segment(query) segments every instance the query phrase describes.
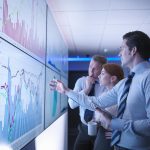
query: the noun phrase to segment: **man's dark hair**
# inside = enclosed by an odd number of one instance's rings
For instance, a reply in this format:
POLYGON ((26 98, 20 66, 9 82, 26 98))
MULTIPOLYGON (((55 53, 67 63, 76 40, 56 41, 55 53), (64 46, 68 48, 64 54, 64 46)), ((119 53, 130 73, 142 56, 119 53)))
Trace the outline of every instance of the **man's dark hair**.
POLYGON ((99 55, 95 55, 92 57, 92 61, 93 60, 97 62, 102 65, 107 63, 107 59, 103 56, 99 55))
POLYGON ((126 39, 127 41, 126 43, 129 48, 129 50, 132 50, 133 47, 136 47, 139 54, 143 59, 148 60, 150 57, 150 39, 148 35, 141 31, 134 31, 126 33, 123 37, 123 39, 126 39))

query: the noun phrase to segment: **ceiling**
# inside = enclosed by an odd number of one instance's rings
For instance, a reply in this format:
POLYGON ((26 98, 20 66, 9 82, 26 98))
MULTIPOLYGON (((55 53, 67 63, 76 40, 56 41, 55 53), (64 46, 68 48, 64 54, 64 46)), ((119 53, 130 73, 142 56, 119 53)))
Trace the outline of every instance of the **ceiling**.
POLYGON ((117 54, 122 40, 122 35, 130 31, 136 30, 140 30, 146 32, 150 37, 150 0, 47 0, 49 6, 51 10, 57 24, 67 45, 69 50, 69 54, 72 56, 90 56, 94 54, 100 54, 109 56, 113 56, 117 54))

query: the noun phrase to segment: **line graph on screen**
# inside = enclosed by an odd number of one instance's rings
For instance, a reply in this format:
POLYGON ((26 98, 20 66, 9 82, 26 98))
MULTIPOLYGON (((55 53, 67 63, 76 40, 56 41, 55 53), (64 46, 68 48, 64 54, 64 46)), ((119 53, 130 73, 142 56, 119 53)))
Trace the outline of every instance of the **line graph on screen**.
MULTIPOLYGON (((5 43, 5 51, 0 51, 0 88, 0 106, 1 110, 0 111, 0 140, 11 144, 18 147, 18 139, 37 129, 38 128, 40 132, 43 128, 43 112, 44 90, 44 76, 45 78, 44 66, 37 61, 24 54, 23 52, 17 51, 16 52, 13 46, 9 45, 9 46, 2 40, 0 44, 2 47, 5 43), (13 54, 15 51, 15 56, 13 54)), ((33 135, 29 137, 27 136, 25 141, 32 140, 29 138, 34 138, 35 134, 31 134, 33 135)))

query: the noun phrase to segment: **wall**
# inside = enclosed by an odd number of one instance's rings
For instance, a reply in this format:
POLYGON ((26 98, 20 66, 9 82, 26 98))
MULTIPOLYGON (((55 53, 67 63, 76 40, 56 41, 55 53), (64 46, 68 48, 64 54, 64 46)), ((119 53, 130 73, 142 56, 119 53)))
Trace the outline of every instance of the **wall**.
POLYGON ((66 113, 57 119, 54 123, 38 136, 35 140, 36 150, 66 150, 68 149, 67 146, 68 145, 67 142, 68 139, 66 135, 68 134, 68 114, 66 111, 66 113))

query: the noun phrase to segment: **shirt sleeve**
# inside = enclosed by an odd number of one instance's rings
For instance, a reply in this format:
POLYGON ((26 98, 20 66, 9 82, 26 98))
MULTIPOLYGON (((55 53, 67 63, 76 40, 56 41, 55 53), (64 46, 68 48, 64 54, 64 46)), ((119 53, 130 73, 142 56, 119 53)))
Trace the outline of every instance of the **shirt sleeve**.
POLYGON ((143 83, 142 87, 143 93, 145 97, 145 99, 143 96, 143 103, 145 103, 145 110, 146 116, 142 118, 144 119, 134 120, 128 120, 116 118, 117 119, 112 119, 111 124, 111 128, 114 129, 121 130, 119 131, 134 133, 135 135, 144 136, 150 136, 150 91, 149 93, 150 89, 150 80, 149 78, 149 82, 147 78, 146 82, 143 83))
POLYGON ((145 104, 146 118, 142 120, 138 120, 133 122, 133 127, 135 132, 140 135, 150 136, 150 77, 149 80, 147 79, 143 86, 143 88, 142 88, 144 92, 145 98, 145 104))
POLYGON ((89 96, 88 96, 83 93, 79 93, 75 91, 71 90, 66 93, 68 97, 78 104, 87 109, 93 110, 94 111, 96 107, 105 108, 111 106, 115 104, 117 104, 117 89, 113 88, 113 89, 109 91, 104 94, 100 95, 99 97, 89 96))

